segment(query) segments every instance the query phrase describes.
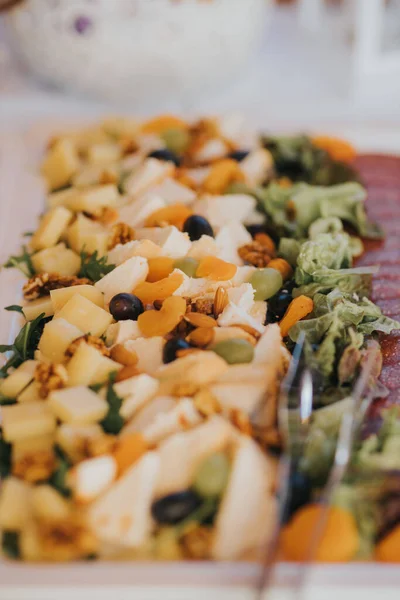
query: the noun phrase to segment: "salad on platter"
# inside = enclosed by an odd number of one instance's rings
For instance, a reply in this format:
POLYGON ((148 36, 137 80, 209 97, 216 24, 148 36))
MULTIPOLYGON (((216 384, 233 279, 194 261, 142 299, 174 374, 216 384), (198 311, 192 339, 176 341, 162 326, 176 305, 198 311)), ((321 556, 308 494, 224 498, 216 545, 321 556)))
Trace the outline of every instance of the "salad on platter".
MULTIPOLYGON (((364 240, 381 240, 384 232, 366 216, 366 198, 352 145, 328 136, 280 137, 254 134, 235 117, 205 118, 191 122, 167 114, 142 122, 129 118, 113 118, 51 138, 40 170, 47 186, 46 209, 19 254, 10 257, 5 267, 19 269, 25 277, 22 303, 5 308, 21 317, 21 329, 12 344, 0 346, 5 359, 0 371, 0 524, 4 556, 25 561, 126 560, 258 560, 274 535, 281 508, 277 490, 282 437, 276 416, 280 390, 298 336, 304 337, 304 361, 313 375, 313 409, 309 434, 289 485, 291 492, 280 537, 282 559, 305 560, 308 537, 320 517, 319 498, 331 469, 342 416, 351 409, 353 386, 363 365, 374 356, 369 388, 379 400, 390 393, 379 379, 383 361, 380 336, 400 329, 400 322, 386 315, 371 298, 371 283, 379 267, 363 264, 364 240)), ((335 492, 315 554, 316 560, 338 563, 360 558, 400 562, 400 493, 396 471, 400 470, 400 417, 395 407, 378 412, 373 431, 365 430, 353 449, 351 467, 335 492)))

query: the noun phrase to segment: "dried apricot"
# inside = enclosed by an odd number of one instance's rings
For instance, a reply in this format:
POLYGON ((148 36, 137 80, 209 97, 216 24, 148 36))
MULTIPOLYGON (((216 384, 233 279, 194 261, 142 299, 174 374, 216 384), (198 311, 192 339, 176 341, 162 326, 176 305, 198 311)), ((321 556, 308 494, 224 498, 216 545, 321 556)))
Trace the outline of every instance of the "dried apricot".
POLYGON ((144 304, 150 304, 157 300, 164 300, 173 294, 183 282, 184 278, 182 274, 178 272, 169 274, 169 276, 153 283, 147 281, 140 284, 135 288, 134 293, 142 302, 144 304))
POLYGON ((168 129, 186 129, 188 126, 186 122, 179 118, 169 114, 165 114, 154 118, 147 121, 141 126, 141 133, 146 134, 159 134, 168 129))
POLYGON ((217 161, 212 167, 210 172, 203 183, 203 190, 208 193, 213 194, 219 194, 223 193, 229 184, 235 181, 243 181, 244 177, 242 171, 241 171, 237 161, 228 158, 217 161))
POLYGON ((167 298, 166 298, 160 310, 150 310, 141 314, 138 319, 138 324, 140 329, 144 336, 148 337, 159 336, 164 336, 175 328, 182 319, 186 311, 186 300, 178 296, 172 296, 167 298))
POLYGON ((356 149, 348 142, 339 138, 324 135, 313 137, 312 141, 313 145, 321 149, 325 150, 332 159, 338 161, 347 163, 355 159, 356 155, 356 149))
POLYGON ((397 525, 394 529, 383 538, 377 545, 375 551, 375 556, 377 560, 383 562, 400 563, 400 525, 397 525))
POLYGON ((147 277, 147 282, 153 283, 161 280, 162 279, 167 278, 174 268, 174 259, 167 257, 156 257, 154 258, 148 259, 148 263, 149 271, 147 277))
POLYGON ((116 447, 113 453, 113 455, 118 467, 118 475, 121 475, 125 471, 145 453, 147 449, 146 442, 141 433, 131 433, 119 439, 116 447))
POLYGON ((149 215, 145 223, 145 227, 158 227, 168 225, 174 225, 181 231, 184 223, 188 217, 192 215, 192 211, 185 205, 181 203, 175 203, 177 204, 172 204, 157 210, 149 215))
POLYGON ((268 264, 268 268, 276 269, 281 273, 283 281, 285 281, 291 278, 293 274, 293 270, 291 266, 285 259, 281 258, 273 258, 268 264))
POLYGON ((206 277, 218 281, 224 281, 232 279, 236 273, 237 269, 237 266, 231 263, 222 260, 214 256, 207 256, 201 260, 196 272, 196 277, 206 277))
POLYGON ((279 323, 280 328, 282 337, 287 336, 290 329, 294 325, 313 311, 314 304, 312 299, 304 295, 300 295, 291 301, 287 310, 283 318, 279 323))

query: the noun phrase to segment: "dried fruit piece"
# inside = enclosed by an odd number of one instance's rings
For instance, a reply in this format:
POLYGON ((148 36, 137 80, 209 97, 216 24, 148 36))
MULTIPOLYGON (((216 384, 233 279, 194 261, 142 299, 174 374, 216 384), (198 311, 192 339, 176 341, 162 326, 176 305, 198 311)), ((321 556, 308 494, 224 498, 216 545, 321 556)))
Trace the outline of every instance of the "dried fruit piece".
MULTIPOLYGON (((164 300, 173 294, 180 286, 183 282, 184 278, 182 274, 175 272, 177 273, 172 273, 167 277, 153 283, 147 282, 147 281, 140 284, 135 288, 134 293, 143 303, 144 305, 151 304, 156 300, 164 300)), ((186 300, 185 305, 186 307, 186 300)))
POLYGON ((224 192, 228 185, 235 181, 244 181, 244 176, 237 161, 227 158, 218 161, 213 165, 209 174, 206 178, 203 184, 203 190, 208 193, 213 194, 220 194, 224 192))
POLYGON ((108 244, 108 250, 112 249, 119 244, 125 244, 135 239, 135 234, 133 228, 126 223, 120 222, 113 225, 108 244))
POLYGON ((118 440, 117 445, 113 453, 113 455, 116 461, 118 469, 118 475, 121 475, 125 471, 145 453, 147 449, 147 444, 141 433, 134 433, 128 434, 118 440))
POLYGON ((215 293, 214 302, 214 306, 213 313, 214 311, 214 316, 217 320, 218 317, 223 311, 229 303, 229 297, 227 292, 225 288, 219 287, 215 293))
MULTIPOLYGON (((213 342, 215 336, 213 328, 205 327, 199 327, 193 331, 186 337, 186 341, 192 345, 198 348, 203 348, 207 346, 213 342)), ((193 314, 199 314, 198 312, 193 314)))
POLYGON ((318 504, 313 504, 305 506, 297 511, 292 519, 282 532, 281 543, 284 559, 302 562, 307 560, 310 549, 309 540, 310 532, 314 531, 321 518, 321 511, 327 510, 326 524, 323 533, 318 541, 313 560, 324 562, 348 562, 354 557, 359 547, 359 536, 356 523, 352 514, 345 509, 333 506, 326 509, 318 504))
POLYGON ((141 133, 148 134, 159 134, 168 129, 187 129, 188 126, 186 122, 179 118, 169 114, 165 114, 154 118, 147 121, 141 126, 141 133))
POLYGON ((129 365, 125 366, 120 370, 118 372, 115 379, 116 382, 120 382, 135 376, 141 374, 141 372, 137 367, 136 365, 129 365))
POLYGON ((214 256, 207 256, 201 260, 198 268, 196 274, 197 277, 206 277, 218 281, 226 281, 232 279, 236 273, 237 269, 237 266, 231 263, 222 260, 214 256))
POLYGON ((394 529, 385 536, 377 545, 375 551, 375 556, 378 561, 394 563, 400 563, 400 525, 397 525, 394 529))
POLYGON ((301 295, 294 299, 290 304, 283 318, 279 324, 281 332, 282 337, 287 336, 290 328, 313 311, 314 305, 313 300, 304 295, 301 295))
POLYGON ((290 279, 293 275, 293 270, 291 266, 285 259, 281 258, 276 258, 269 261, 268 268, 276 269, 280 272, 284 281, 290 279))
POLYGON ((192 215, 192 211, 185 204, 179 203, 173 204, 161 208, 150 214, 145 223, 145 227, 162 227, 168 225, 174 225, 181 231, 185 222, 188 217, 192 215))
POLYGON ((140 329, 144 336, 148 337, 159 336, 164 336, 175 328, 184 316, 186 311, 186 301, 182 298, 178 296, 170 296, 172 297, 166 298, 160 311, 151 310, 146 312, 139 316, 138 321, 140 329))
POLYGON ((122 344, 116 344, 111 350, 111 359, 125 366, 130 366, 138 364, 138 355, 133 351, 129 350, 122 344))
POLYGON ((185 315, 185 320, 193 326, 203 328, 212 328, 218 326, 218 324, 216 320, 210 316, 200 313, 194 312, 190 312, 185 315))
POLYGON ((348 162, 352 162, 356 157, 356 149, 348 142, 339 138, 323 135, 312 138, 313 145, 326 151, 333 160, 347 163, 348 162))
POLYGON ((148 264, 149 270, 146 281, 152 283, 160 281, 160 280, 168 277, 172 272, 174 268, 174 259, 167 257, 157 257, 148 259, 148 264))

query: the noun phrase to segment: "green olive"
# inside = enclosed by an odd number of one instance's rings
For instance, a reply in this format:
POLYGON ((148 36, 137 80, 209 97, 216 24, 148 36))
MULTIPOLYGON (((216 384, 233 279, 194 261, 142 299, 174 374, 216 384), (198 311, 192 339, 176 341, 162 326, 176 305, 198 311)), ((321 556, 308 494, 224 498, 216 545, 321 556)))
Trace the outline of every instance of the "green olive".
POLYGON ((266 268, 262 269, 257 269, 252 275, 249 281, 254 289, 255 291, 254 299, 258 301, 261 300, 267 300, 276 294, 281 288, 283 284, 282 276, 278 270, 271 268, 266 268))
POLYGON ((182 129, 176 128, 170 128, 162 132, 161 136, 165 143, 168 149, 175 153, 179 155, 183 153, 186 149, 190 140, 190 136, 188 131, 182 129))
POLYGON ((187 276, 191 277, 195 277, 195 274, 197 270, 199 263, 196 259, 188 257, 180 259, 175 261, 174 266, 175 268, 179 269, 184 272, 187 276))
POLYGON ((219 342, 212 347, 213 351, 220 356, 229 364, 248 363, 252 361, 254 356, 254 347, 247 340, 236 338, 229 339, 219 342))
POLYGON ((223 453, 217 453, 210 456, 202 462, 196 473, 193 489, 202 497, 207 498, 220 497, 223 493, 229 480, 230 468, 230 464, 227 456, 223 453))

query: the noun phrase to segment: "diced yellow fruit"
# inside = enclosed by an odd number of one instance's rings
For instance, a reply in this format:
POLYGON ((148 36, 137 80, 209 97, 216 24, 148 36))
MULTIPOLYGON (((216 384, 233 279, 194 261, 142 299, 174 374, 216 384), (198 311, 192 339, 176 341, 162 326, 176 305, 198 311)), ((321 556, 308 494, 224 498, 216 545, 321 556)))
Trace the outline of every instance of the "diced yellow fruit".
POLYGON ((59 206, 63 206, 67 207, 69 199, 70 199, 76 194, 76 190, 72 187, 56 192, 52 193, 47 196, 47 204, 50 209, 59 206))
POLYGON ((60 319, 64 319, 77 327, 85 333, 89 333, 95 336, 101 336, 113 320, 112 315, 83 296, 78 294, 71 297, 71 298, 58 313, 57 316, 60 319))
POLYGON ((61 424, 58 428, 56 434, 56 442, 63 452, 65 452, 74 463, 79 461, 85 458, 85 454, 84 450, 86 441, 97 438, 103 435, 103 431, 100 425, 96 424, 85 425, 69 424, 61 424))
POLYGON ((85 343, 81 343, 74 355, 69 362, 67 366, 68 378, 68 385, 71 387, 82 385, 88 386, 97 383, 101 383, 107 380, 110 373, 119 370, 123 366, 102 355, 100 351, 93 347, 85 343))
POLYGON ((51 434, 56 428, 56 421, 49 407, 47 402, 31 402, 23 404, 16 404, 2 407, 2 417, 3 437, 6 442, 14 442, 23 438, 34 437, 42 435, 51 434))
POLYGON ((34 381, 33 381, 17 396, 17 400, 19 403, 34 402, 41 401, 42 399, 39 393, 40 388, 40 384, 34 381))
POLYGON ((145 281, 148 273, 148 264, 146 259, 141 257, 132 257, 117 267, 112 271, 106 275, 94 285, 97 289, 104 293, 104 299, 106 303, 109 303, 113 296, 119 293, 127 292, 127 293, 131 292, 136 286, 145 281))
POLYGON ((69 198, 68 202, 68 206, 72 211, 79 212, 86 212, 95 215, 99 215, 103 212, 104 208, 111 207, 116 207, 119 195, 117 187, 113 184, 107 184, 103 185, 98 185, 88 189, 80 191, 75 195, 69 198))
POLYGON ((112 143, 105 143, 101 144, 95 144, 91 146, 88 150, 87 158, 89 163, 96 165, 111 164, 109 163, 117 162, 121 157, 121 148, 118 144, 112 143))
POLYGON ((43 354, 47 358, 53 362, 58 363, 62 363, 66 361, 65 352, 71 342, 84 334, 84 331, 80 329, 75 325, 64 318, 59 317, 54 319, 45 325, 43 333, 39 343, 38 348, 43 354))
POLYGON ((52 487, 48 485, 38 485, 33 488, 31 495, 31 500, 33 512, 36 518, 45 521, 61 521, 66 519, 70 516, 71 508, 70 503, 58 492, 52 487))
POLYGON ((14 477, 8 477, 2 485, 0 497, 0 528, 4 530, 21 531, 25 526, 31 517, 31 487, 23 481, 14 477))
POLYGON ((33 360, 28 360, 22 364, 5 379, 0 383, 0 394, 8 398, 16 398, 21 392, 32 380, 38 363, 33 360))
POLYGON ((104 308, 104 298, 102 293, 95 287, 91 285, 78 285, 74 286, 52 290, 50 293, 52 305, 54 312, 60 311, 64 306, 74 295, 78 294, 88 299, 99 307, 104 308))
POLYGON ((54 391, 49 395, 49 405, 56 416, 60 420, 67 423, 83 424, 84 425, 99 422, 104 418, 108 410, 108 405, 106 401, 90 389, 83 386, 73 387, 54 391))
POLYGON ((79 157, 75 146, 71 140, 65 139, 58 140, 48 153, 41 167, 41 172, 45 179, 50 190, 54 190, 68 184, 71 178, 77 170, 79 166, 79 157))
POLYGON ((53 316, 54 312, 53 305, 50 298, 46 296, 30 302, 23 307, 23 312, 27 321, 31 321, 38 317, 39 315, 44 314, 45 317, 53 316))
POLYGON ((31 437, 18 440, 13 443, 12 450, 12 461, 15 462, 19 460, 27 454, 31 454, 36 452, 49 451, 53 449, 55 438, 55 432, 45 435, 41 435, 37 437, 31 437))
POLYGON ((74 251, 66 247, 64 243, 60 243, 53 247, 42 250, 32 256, 32 263, 36 273, 57 273, 64 276, 71 276, 75 275, 79 272, 81 265, 81 259, 74 251))
POLYGON ((50 210, 42 219, 37 230, 31 240, 31 245, 34 250, 41 250, 55 246, 60 239, 64 231, 68 226, 73 216, 71 211, 64 207, 60 206, 50 210))

